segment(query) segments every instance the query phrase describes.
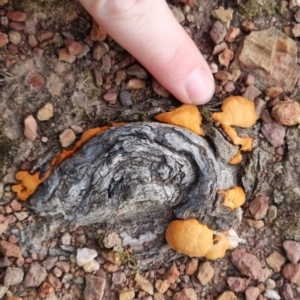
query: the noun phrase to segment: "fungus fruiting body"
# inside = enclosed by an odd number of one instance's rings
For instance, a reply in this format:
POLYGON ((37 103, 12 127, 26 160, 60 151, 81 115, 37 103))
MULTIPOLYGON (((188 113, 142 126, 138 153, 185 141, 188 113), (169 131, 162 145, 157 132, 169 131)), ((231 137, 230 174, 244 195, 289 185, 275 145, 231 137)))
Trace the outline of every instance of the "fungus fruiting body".
POLYGON ((155 119, 161 122, 165 123, 179 126, 190 130, 202 136, 205 136, 204 132, 201 127, 202 122, 202 118, 200 113, 196 106, 192 105, 184 104, 178 108, 173 110, 169 112, 163 113, 156 116, 155 115, 155 119))
POLYGON ((241 187, 237 186, 233 188, 228 190, 220 191, 218 193, 223 195, 223 205, 228 207, 233 210, 241 206, 245 203, 246 197, 244 190, 241 187))
POLYGON ((191 257, 205 257, 212 260, 224 257, 227 250, 237 246, 231 239, 239 242, 243 241, 237 237, 236 234, 232 234, 233 230, 222 233, 217 233, 209 228, 205 225, 200 223, 195 219, 188 219, 186 220, 176 220, 171 222, 168 226, 165 233, 165 237, 168 244, 173 250, 191 257))
MULTIPOLYGON (((239 137, 236 132, 231 126, 236 126, 246 128, 253 126, 259 118, 255 110, 254 102, 243 97, 239 96, 231 96, 224 101, 221 108, 223 112, 213 113, 212 118, 216 121, 220 123, 222 128, 227 135, 231 138, 232 142, 236 145, 241 145, 241 151, 252 151, 252 138, 248 137, 239 137)), ((241 160, 241 156, 238 154, 236 154, 229 163, 233 164, 237 164, 241 160)))

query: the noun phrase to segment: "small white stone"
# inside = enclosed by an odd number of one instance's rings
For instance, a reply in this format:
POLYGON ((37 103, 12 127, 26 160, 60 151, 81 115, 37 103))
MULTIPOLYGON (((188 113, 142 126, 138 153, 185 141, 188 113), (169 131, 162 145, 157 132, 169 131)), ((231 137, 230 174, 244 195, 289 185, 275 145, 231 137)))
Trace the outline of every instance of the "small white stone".
POLYGON ((264 294, 265 297, 273 300, 280 300, 281 298, 277 291, 275 290, 266 290, 266 292, 264 294))
POLYGON ((270 278, 266 280, 266 286, 267 290, 271 290, 275 288, 276 288, 276 282, 272 279, 270 278))
POLYGON ((71 243, 71 236, 68 232, 64 234, 61 238, 61 243, 64 245, 70 245, 71 243))
POLYGON ((64 147, 64 148, 69 146, 76 140, 76 136, 73 130, 71 129, 65 129, 59 136, 60 142, 62 147, 64 147))
POLYGON ((28 216, 28 212, 15 212, 14 214, 19 221, 21 221, 25 220, 28 216))
POLYGON ((94 259, 92 260, 83 266, 83 268, 85 272, 90 273, 94 271, 98 271, 100 268, 100 267, 99 263, 95 260, 94 259))
POLYGON ((80 267, 85 265, 96 257, 97 257, 97 252, 93 249, 85 248, 81 248, 83 249, 77 249, 77 253, 76 260, 78 266, 80 266, 80 267))

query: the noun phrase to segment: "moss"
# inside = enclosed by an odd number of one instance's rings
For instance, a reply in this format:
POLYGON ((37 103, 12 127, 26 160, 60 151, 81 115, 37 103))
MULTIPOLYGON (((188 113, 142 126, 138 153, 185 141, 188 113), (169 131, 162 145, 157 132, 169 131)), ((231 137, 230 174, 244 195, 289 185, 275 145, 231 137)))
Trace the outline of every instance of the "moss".
POLYGON ((243 2, 240 6, 242 10, 243 17, 250 19, 261 16, 263 14, 270 16, 276 15, 277 13, 284 14, 285 12, 285 8, 281 5, 281 1, 275 0, 245 0, 247 1, 243 1, 243 2))

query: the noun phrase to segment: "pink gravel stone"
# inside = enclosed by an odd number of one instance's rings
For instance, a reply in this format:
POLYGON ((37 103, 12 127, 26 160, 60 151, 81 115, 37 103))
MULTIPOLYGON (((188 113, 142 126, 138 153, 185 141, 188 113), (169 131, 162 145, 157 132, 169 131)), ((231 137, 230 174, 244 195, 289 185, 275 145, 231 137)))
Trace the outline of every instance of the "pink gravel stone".
POLYGON ((29 115, 24 121, 24 135, 28 141, 34 141, 37 137, 37 123, 33 116, 31 115, 29 115))
POLYGON ((283 247, 285 251, 287 258, 294 264, 295 264, 299 261, 300 257, 300 244, 294 241, 286 241, 283 243, 283 247))
POLYGON ((4 33, 0 32, 0 47, 4 47, 5 45, 9 43, 8 35, 4 33))
POLYGON ((13 257, 20 257, 22 254, 20 247, 19 247, 16 245, 9 242, 2 240, 4 241, 0 241, 0 251, 4 256, 13 257))
POLYGON ((12 21, 18 22, 22 22, 26 21, 27 17, 27 14, 23 12, 17 11, 9 11, 11 12, 7 12, 6 16, 12 21))

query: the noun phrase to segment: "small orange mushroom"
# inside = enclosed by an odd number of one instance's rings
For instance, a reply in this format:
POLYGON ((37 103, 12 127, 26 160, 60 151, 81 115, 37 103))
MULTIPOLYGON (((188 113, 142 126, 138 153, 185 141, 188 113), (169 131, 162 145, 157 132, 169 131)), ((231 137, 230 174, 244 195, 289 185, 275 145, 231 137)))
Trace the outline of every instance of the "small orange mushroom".
MULTIPOLYGON (((231 236, 227 235, 230 231, 222 233, 217 233, 209 228, 205 225, 200 223, 195 219, 188 219, 186 220, 176 220, 171 222, 168 226, 165 233, 165 237, 168 244, 172 249, 180 253, 187 255, 191 257, 205 257, 213 260, 224 257, 227 249, 232 249, 233 242, 231 240, 231 236)), ((233 234, 234 242, 238 242, 243 241, 234 235, 233 234)))
POLYGON ((50 163, 50 167, 42 178, 40 178, 40 172, 36 172, 32 174, 27 171, 19 171, 16 175, 16 179, 20 182, 17 184, 12 186, 12 191, 14 191, 17 195, 20 200, 25 201, 35 192, 39 185, 49 177, 53 169, 57 166, 63 161, 69 157, 79 149, 83 145, 92 138, 98 134, 107 130, 113 126, 121 126, 126 123, 114 123, 110 126, 98 127, 90 129, 84 132, 81 137, 75 144, 73 148, 69 150, 64 149, 59 153, 52 158, 50 163))
POLYGON ((246 197, 244 190, 241 187, 237 186, 233 188, 228 190, 219 191, 218 193, 223 195, 223 205, 228 207, 233 210, 241 206, 245 203, 246 197))
POLYGON ((198 109, 195 105, 191 105, 185 104, 169 112, 159 114, 159 115, 155 116, 155 119, 161 122, 165 123, 179 126, 190 130, 202 136, 205 136, 205 134, 201 127, 202 123, 202 117, 198 109))
MULTIPOLYGON (((252 151, 252 138, 248 137, 243 138, 238 136, 236 132, 231 126, 236 126, 246 128, 253 126, 259 118, 255 110, 254 102, 243 97, 239 96, 231 96, 224 101, 221 108, 223 112, 213 113, 212 118, 216 121, 220 123, 224 131, 231 139, 235 145, 241 145, 241 150, 246 151, 252 151)), ((238 160, 242 158, 237 156, 233 162, 236 164, 238 160)))

